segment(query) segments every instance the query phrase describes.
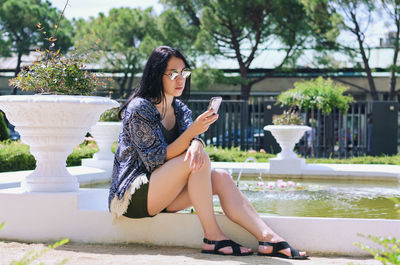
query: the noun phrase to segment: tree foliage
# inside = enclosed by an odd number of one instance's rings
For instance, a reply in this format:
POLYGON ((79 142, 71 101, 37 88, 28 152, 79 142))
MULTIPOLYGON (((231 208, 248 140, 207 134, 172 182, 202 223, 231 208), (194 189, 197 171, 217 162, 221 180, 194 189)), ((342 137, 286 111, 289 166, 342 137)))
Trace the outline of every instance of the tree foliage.
MULTIPOLYGON (((17 55, 17 65, 14 73, 16 77, 21 68, 21 59, 22 55, 27 55, 33 50, 40 48, 47 48, 46 36, 51 35, 57 25, 61 12, 52 6, 49 1, 35 0, 0 0, 0 52, 5 56, 17 55), (36 29, 39 23, 47 32, 41 32, 36 29)), ((57 39, 55 48, 65 51, 72 46, 72 41, 73 29, 71 23, 67 19, 63 19, 58 30, 57 39)), ((16 90, 12 92, 15 94, 16 90)))
POLYGON ((325 79, 321 77, 315 79, 306 81, 297 82, 294 84, 294 88, 288 90, 282 93, 278 96, 278 102, 283 106, 296 106, 300 109, 307 111, 320 109, 325 114, 329 115, 334 107, 343 112, 347 112, 349 105, 354 99, 349 95, 343 95, 349 89, 346 86, 334 83, 331 79, 325 79))
POLYGON ((157 24, 151 8, 144 10, 136 8, 116 8, 110 10, 108 16, 100 13, 98 17, 89 19, 88 21, 82 20, 76 21, 77 32, 76 39, 82 42, 84 46, 90 46, 96 42, 100 49, 104 51, 104 56, 100 59, 100 63, 105 67, 114 72, 123 73, 123 77, 118 80, 119 88, 119 97, 127 97, 131 91, 133 83, 134 75, 141 70, 146 54, 142 53, 150 46, 154 46, 152 39, 148 36, 157 35, 157 24))
POLYGON ((399 45, 400 35, 400 0, 381 0, 382 7, 386 15, 389 17, 390 25, 394 26, 395 30, 394 33, 395 33, 394 37, 393 46, 394 53, 392 59, 392 63, 389 70, 390 70, 389 100, 395 100, 396 95, 400 93, 400 89, 396 89, 396 78, 397 80, 396 72, 399 72, 399 67, 397 63, 399 53, 400 43, 399 45))
POLYGON ((188 1, 174 0, 163 0, 167 4, 175 9, 183 12, 190 23, 198 27, 199 31, 196 37, 195 49, 212 56, 222 56, 226 58, 237 60, 241 81, 242 98, 248 99, 252 85, 266 78, 267 76, 252 78, 249 72, 252 63, 262 50, 269 48, 278 41, 285 46, 285 55, 281 63, 277 68, 283 67, 305 42, 306 37, 309 32, 302 6, 297 0, 285 0, 281 1, 275 0, 264 1, 260 0, 249 1, 233 0, 215 0, 211 1, 193 0, 188 1))
POLYGON ((311 19, 311 23, 314 33, 320 33, 316 47, 322 50, 330 49, 342 51, 351 58, 357 60, 361 60, 361 67, 366 73, 368 84, 368 89, 337 78, 335 79, 370 94, 373 100, 378 100, 378 95, 377 90, 373 76, 373 70, 370 65, 370 48, 367 37, 372 24, 375 23, 374 18, 378 17, 389 22, 386 24, 395 28, 395 38, 393 44, 390 48, 394 51, 390 68, 389 66, 390 75, 389 100, 394 100, 400 89, 396 89, 396 73, 399 48, 400 22, 400 1, 396 0, 301 0, 305 7, 306 12, 311 19), (333 37, 340 32, 351 37, 349 41, 338 40, 333 37))

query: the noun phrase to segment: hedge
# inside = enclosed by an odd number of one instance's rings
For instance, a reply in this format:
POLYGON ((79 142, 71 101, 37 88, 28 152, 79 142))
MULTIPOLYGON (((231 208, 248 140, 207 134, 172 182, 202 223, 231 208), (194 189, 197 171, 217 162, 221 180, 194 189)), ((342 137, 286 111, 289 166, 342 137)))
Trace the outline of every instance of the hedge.
POLYGON ((0 110, 0 141, 3 141, 9 139, 10 137, 8 130, 3 113, 0 110))

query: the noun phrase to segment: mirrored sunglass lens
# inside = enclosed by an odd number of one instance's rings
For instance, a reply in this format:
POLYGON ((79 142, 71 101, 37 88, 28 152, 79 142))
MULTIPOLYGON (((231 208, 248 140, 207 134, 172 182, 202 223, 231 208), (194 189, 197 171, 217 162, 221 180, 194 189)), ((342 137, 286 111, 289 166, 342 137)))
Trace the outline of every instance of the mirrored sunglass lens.
POLYGON ((171 80, 175 80, 178 76, 178 73, 176 72, 172 72, 170 75, 171 80))
POLYGON ((189 70, 186 70, 182 71, 182 76, 185 78, 189 77, 191 73, 191 71, 189 70))

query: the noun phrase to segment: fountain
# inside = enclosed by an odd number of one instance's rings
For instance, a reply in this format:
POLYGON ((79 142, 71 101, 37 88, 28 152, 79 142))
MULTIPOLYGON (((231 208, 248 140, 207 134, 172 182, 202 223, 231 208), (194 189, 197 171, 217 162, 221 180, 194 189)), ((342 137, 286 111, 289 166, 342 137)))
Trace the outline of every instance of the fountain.
MULTIPOLYGON (((242 165, 242 166, 239 172, 236 182, 237 187, 239 187, 240 179, 244 169, 247 163, 251 162, 253 163, 257 163, 257 159, 253 157, 248 157, 242 165)), ((262 179, 262 171, 263 170, 259 169, 258 178, 260 181, 264 181, 262 179)), ((230 173, 231 176, 232 174, 232 172, 228 172, 230 173)))

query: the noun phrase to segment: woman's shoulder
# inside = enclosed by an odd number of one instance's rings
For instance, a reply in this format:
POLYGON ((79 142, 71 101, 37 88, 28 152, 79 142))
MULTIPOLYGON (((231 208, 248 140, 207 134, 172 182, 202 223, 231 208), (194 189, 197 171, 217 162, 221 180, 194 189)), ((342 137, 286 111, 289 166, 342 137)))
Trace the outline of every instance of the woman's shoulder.
POLYGON ((127 111, 132 114, 136 113, 149 117, 156 115, 157 117, 158 112, 157 110, 150 100, 143 98, 139 97, 135 97, 137 98, 132 99, 130 103, 127 106, 127 111))
POLYGON ((156 111, 156 109, 152 103, 152 102, 147 99, 139 97, 134 97, 130 102, 127 107, 127 109, 134 112, 135 111, 145 111, 143 110, 152 111, 156 111))
POLYGON ((186 112, 190 112, 190 110, 187 105, 180 100, 179 99, 175 99, 175 106, 179 111, 186 112))

